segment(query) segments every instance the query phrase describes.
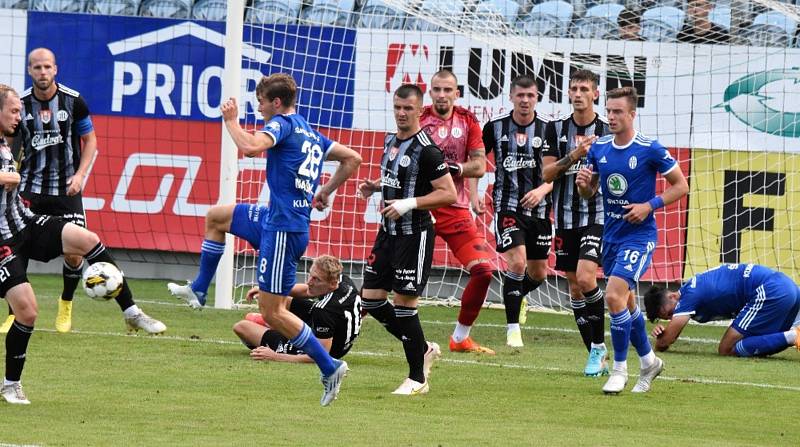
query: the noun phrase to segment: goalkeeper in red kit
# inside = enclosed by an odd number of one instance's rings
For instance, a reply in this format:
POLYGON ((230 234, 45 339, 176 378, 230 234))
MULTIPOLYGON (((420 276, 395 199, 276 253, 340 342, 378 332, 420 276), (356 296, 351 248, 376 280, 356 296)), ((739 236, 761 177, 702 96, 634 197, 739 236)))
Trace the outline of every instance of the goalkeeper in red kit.
POLYGON ((477 180, 485 174, 486 161, 481 129, 475 115, 463 107, 455 106, 455 102, 460 95, 455 74, 443 69, 432 77, 429 91, 433 104, 424 108, 421 119, 421 126, 443 152, 457 191, 457 201, 452 205, 431 210, 435 221, 435 233, 444 240, 451 251, 471 275, 461 297, 461 305, 455 329, 450 339, 449 349, 454 352, 475 352, 492 354, 496 352, 477 343, 470 337, 470 331, 484 302, 495 269, 490 262, 491 253, 484 237, 480 234, 470 211, 470 201, 478 214, 484 212, 483 203, 477 196, 477 180), (472 179, 469 191, 464 182, 468 179, 472 179))

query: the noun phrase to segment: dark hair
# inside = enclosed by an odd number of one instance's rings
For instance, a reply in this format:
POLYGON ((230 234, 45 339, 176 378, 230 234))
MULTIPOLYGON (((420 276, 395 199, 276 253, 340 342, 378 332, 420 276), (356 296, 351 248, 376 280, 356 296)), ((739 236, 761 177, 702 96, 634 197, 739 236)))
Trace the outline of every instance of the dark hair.
POLYGON ((631 86, 627 86, 614 89, 607 92, 607 99, 627 98, 631 109, 635 111, 638 101, 638 94, 636 88, 631 86))
POLYGON ((598 78, 596 74, 589 70, 583 69, 578 69, 572 73, 569 84, 571 85, 573 81, 574 82, 582 81, 585 82, 590 82, 597 89, 598 83, 598 78))
POLYGON ((617 23, 619 27, 624 27, 634 25, 639 25, 641 16, 639 12, 627 9, 625 9, 619 13, 617 23))
POLYGON ((4 84, 0 84, 0 111, 4 108, 7 96, 12 96, 18 98, 19 96, 13 88, 9 86, 4 84))
POLYGON ((438 71, 432 76, 432 80, 434 78, 452 78, 457 85, 458 81, 456 76, 452 71, 445 69, 443 69, 438 71))
POLYGON ((293 107, 295 104, 297 86, 292 76, 284 73, 276 73, 269 76, 263 76, 256 88, 256 95, 269 101, 279 98, 284 107, 293 107))
POLYGON ((407 99, 411 96, 416 96, 421 103, 424 98, 424 94, 419 86, 412 84, 403 84, 395 90, 394 95, 402 99, 407 99))
POLYGON ((653 286, 644 294, 644 303, 647 317, 651 323, 655 321, 659 318, 659 312, 666 299, 666 289, 657 286, 653 286))
POLYGON ((538 92, 538 87, 534 78, 528 75, 520 75, 511 80, 510 90, 512 90, 516 87, 525 88, 536 87, 538 92))

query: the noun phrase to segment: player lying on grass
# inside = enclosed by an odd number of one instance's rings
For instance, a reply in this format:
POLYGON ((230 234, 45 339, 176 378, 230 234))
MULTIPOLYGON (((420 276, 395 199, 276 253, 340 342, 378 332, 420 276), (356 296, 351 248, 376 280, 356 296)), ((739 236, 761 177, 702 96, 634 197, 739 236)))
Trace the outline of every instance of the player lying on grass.
MULTIPOLYGON (((327 255, 317 257, 310 268, 308 282, 304 284, 297 284, 292 288, 287 305, 290 311, 308 324, 322 345, 333 358, 340 359, 349 351, 359 334, 361 325, 361 299, 357 288, 350 277, 342 273, 343 267, 337 258, 327 255)), ((314 363, 312 359, 277 331, 270 328, 259 313, 249 313, 245 318, 234 325, 233 330, 246 346, 251 349, 250 357, 254 360, 263 360, 285 362, 314 363)), ((246 295, 251 302, 258 295, 258 288, 254 287, 246 295)))
POLYGON ((764 266, 752 264, 725 264, 694 276, 686 281, 677 292, 668 292, 662 288, 652 287, 645 296, 646 313, 651 322, 657 319, 670 319, 666 327, 658 323, 651 332, 656 339, 656 351, 665 351, 675 342, 690 319, 703 323, 714 320, 734 319, 719 342, 718 351, 720 355, 747 357, 754 356, 766 356, 780 352, 793 345, 800 349, 800 314, 800 292, 796 284, 786 275, 764 266))

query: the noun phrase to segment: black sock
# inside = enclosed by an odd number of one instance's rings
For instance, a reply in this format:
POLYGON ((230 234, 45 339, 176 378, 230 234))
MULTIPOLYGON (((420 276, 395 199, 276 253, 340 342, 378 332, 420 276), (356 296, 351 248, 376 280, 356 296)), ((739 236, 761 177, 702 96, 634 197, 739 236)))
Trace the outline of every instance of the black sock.
POLYGON ((519 323, 519 316, 522 299, 525 294, 523 292, 523 278, 525 274, 516 273, 508 271, 503 273, 505 276, 502 290, 507 322, 508 324, 519 323))
POLYGON ((374 300, 366 299, 362 299, 362 305, 363 309, 384 326, 388 332, 395 336, 398 340, 402 341, 403 333, 399 326, 396 316, 394 306, 386 299, 374 300))
POLYGON ((70 266, 65 259, 62 268, 63 288, 61 296, 61 299, 65 301, 73 301, 74 293, 81 279, 82 275, 83 261, 81 260, 80 266, 74 267, 70 266))
POLYGON ((25 325, 15 320, 6 336, 5 346, 6 348, 6 364, 5 379, 11 381, 18 381, 20 380, 26 357, 26 353, 29 341, 35 327, 25 325))
POLYGON ((427 349, 427 346, 416 308, 400 306, 396 306, 395 309, 397 320, 405 336, 403 340, 403 347, 409 368, 409 378, 423 384, 426 379, 424 375, 424 356, 427 349))
MULTIPOLYGON (((108 252, 105 246, 100 241, 94 248, 87 253, 84 257, 90 265, 99 262, 107 262, 118 267, 116 263, 108 252)), ((121 292, 115 299, 122 311, 123 311, 132 306, 135 305, 131 292, 126 280, 123 275, 123 283, 121 292)))
POLYGON ((572 306, 575 321, 583 342, 588 352, 591 348, 592 334, 592 328, 587 317, 586 301, 582 299, 579 300, 571 299, 571 308, 572 306))
POLYGON ((536 290, 543 282, 532 278, 528 275, 527 270, 524 276, 522 288, 522 293, 524 297, 530 292, 536 290))
POLYGON ((598 287, 583 294, 586 301, 586 317, 590 324, 592 333, 591 340, 593 344, 600 344, 604 343, 605 314, 604 297, 603 291, 598 287))

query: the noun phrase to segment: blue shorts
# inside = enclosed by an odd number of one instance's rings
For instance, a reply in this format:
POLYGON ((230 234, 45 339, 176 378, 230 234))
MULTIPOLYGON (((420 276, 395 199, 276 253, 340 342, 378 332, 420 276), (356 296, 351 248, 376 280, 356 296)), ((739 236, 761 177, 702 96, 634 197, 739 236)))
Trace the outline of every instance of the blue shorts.
POLYGON ((766 279, 756 290, 755 296, 751 297, 734 320, 731 326, 737 331, 746 336, 764 335, 789 330, 793 325, 800 309, 800 298, 797 287, 791 278, 780 272, 775 272, 766 279))
POLYGON ((645 273, 650 264, 656 245, 655 241, 640 242, 636 241, 627 241, 619 243, 603 243, 602 248, 603 256, 602 265, 606 278, 616 276, 626 280, 630 289, 634 289, 641 276, 645 273))
POLYGON ((230 233, 249 242, 255 250, 259 250, 261 239, 261 234, 264 227, 262 226, 263 222, 266 218, 268 207, 249 204, 236 204, 234 210, 230 227, 230 233))

